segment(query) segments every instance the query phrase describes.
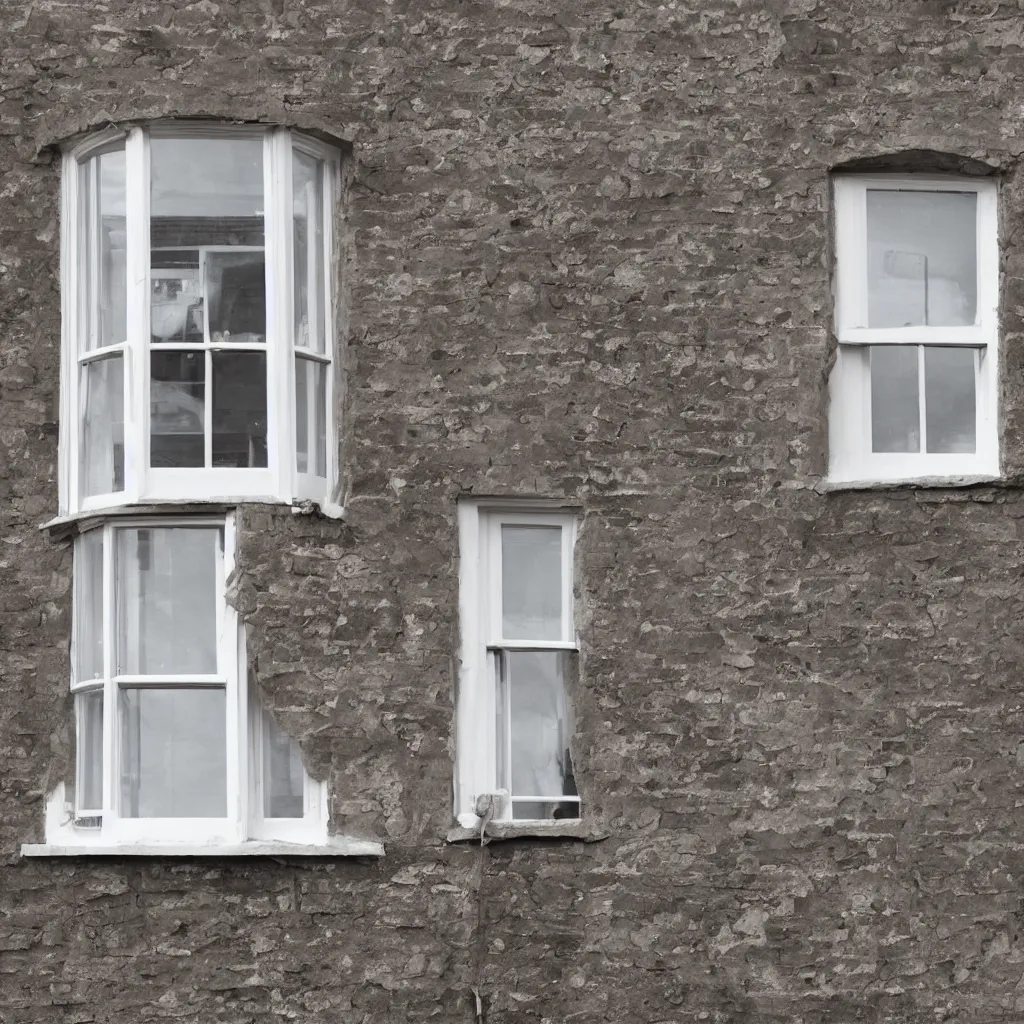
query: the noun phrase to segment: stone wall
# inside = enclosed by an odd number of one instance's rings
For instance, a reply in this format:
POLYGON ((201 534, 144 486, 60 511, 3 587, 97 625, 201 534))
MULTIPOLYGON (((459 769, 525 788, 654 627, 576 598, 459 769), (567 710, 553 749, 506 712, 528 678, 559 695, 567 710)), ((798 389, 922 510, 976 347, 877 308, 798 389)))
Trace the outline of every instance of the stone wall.
POLYGON ((476 995, 489 1024, 789 1024, 1021 1020, 1024 714, 1023 660, 1024 374, 1024 197, 1017 161, 1024 144, 1024 16, 1007 0, 727 0, 723 3, 563 0, 220 0, 5 0, 0 16, 0 1019, 8 1022, 476 1021, 476 995), (37 527, 55 513, 59 345, 59 142, 90 127, 169 115, 265 120, 329 132, 353 143, 346 213, 345 523, 254 505, 239 512, 239 595, 254 676, 331 791, 332 826, 385 841, 383 860, 21 860, 20 843, 41 840, 43 797, 69 767, 70 548, 37 527), (985 163, 1000 174, 1003 277, 1001 430, 1006 486, 823 494, 831 317, 828 170, 841 163, 911 150, 945 152, 985 163), (604 840, 449 844, 457 613, 456 497, 467 494, 563 497, 585 510, 576 560, 583 618, 575 774, 604 840))

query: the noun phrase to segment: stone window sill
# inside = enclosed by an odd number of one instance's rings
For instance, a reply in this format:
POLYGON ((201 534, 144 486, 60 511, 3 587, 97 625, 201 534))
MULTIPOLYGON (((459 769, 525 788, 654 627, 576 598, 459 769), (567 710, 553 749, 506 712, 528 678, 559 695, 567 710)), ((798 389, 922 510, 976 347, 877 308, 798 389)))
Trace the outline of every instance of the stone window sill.
POLYGON ((383 844, 375 841, 338 836, 319 843, 302 844, 271 840, 253 840, 232 844, 151 843, 137 842, 118 844, 76 843, 68 844, 50 843, 21 845, 22 857, 45 858, 94 856, 141 857, 233 857, 246 856, 355 857, 383 857, 385 852, 383 844))
POLYGON ((1002 482, 1002 477, 998 475, 980 474, 943 477, 911 477, 888 480, 822 480, 813 488, 820 493, 831 493, 849 491, 886 491, 899 489, 958 488, 987 484, 996 484, 1002 482))
MULTIPOLYGON (((598 841, 607 837, 608 832, 587 821, 578 819, 547 822, 488 822, 484 829, 484 836, 490 841, 497 841, 524 838, 569 839, 587 842, 598 841)), ((481 841, 480 827, 469 828, 455 825, 446 835, 447 842, 481 841)))

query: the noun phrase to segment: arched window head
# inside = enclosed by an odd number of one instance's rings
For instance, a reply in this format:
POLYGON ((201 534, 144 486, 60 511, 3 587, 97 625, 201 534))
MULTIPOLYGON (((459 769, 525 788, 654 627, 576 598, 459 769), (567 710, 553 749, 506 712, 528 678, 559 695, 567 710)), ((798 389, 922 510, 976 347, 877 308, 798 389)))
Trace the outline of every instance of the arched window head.
POLYGON ((311 500, 332 508, 337 478, 334 408, 337 285, 332 224, 340 181, 340 150, 284 128, 174 122, 103 133, 67 149, 64 156, 62 261, 63 273, 63 340, 61 513, 73 514, 136 503, 253 500, 289 502, 311 500))

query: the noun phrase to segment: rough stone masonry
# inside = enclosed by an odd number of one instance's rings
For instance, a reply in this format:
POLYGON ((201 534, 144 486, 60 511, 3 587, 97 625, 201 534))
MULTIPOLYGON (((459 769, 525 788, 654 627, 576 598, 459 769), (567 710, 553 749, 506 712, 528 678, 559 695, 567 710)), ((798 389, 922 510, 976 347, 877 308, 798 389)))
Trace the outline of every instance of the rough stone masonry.
POLYGON ((0 33, 0 1021, 16 1023, 487 1021, 491 1024, 911 1024, 1024 1020, 1024 682, 1024 387, 1024 193, 1024 4, 1018 0, 378 0, 2 0, 0 33), (38 526, 56 513, 59 367, 59 143, 93 127, 172 116, 286 123, 351 143, 344 211, 344 523, 253 504, 240 509, 238 604, 247 624, 251 673, 331 794, 332 828, 384 841, 384 859, 21 859, 20 844, 42 839, 44 797, 67 772, 73 739, 69 677, 71 546, 38 526), (827 375, 833 357, 829 169, 901 154, 942 154, 999 177, 1001 212, 1001 439, 1005 479, 993 487, 825 492, 827 375), (584 509, 577 559, 582 641, 575 762, 587 816, 603 839, 451 843, 453 722, 458 635, 456 497, 467 494, 559 497, 584 509))

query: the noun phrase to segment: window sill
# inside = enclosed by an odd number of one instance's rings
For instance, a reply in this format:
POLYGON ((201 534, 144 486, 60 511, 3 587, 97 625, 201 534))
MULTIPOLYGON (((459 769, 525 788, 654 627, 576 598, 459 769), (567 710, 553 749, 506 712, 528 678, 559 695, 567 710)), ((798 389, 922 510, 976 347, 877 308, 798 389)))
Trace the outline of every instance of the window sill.
POLYGON ((194 512, 214 515, 231 510, 241 505, 258 504, 274 505, 284 508, 290 507, 294 515, 312 515, 319 514, 330 519, 343 519, 345 510, 343 505, 325 501, 299 500, 285 502, 273 497, 250 495, 209 501, 189 500, 146 500, 135 503, 125 503, 84 510, 55 517, 39 525, 39 531, 48 531, 56 537, 72 534, 79 530, 81 524, 91 520, 105 520, 113 518, 174 512, 185 514, 194 512))
POLYGON ((342 836, 336 836, 317 843, 303 844, 269 840, 254 840, 230 844, 206 844, 135 842, 120 844, 76 843, 68 844, 50 843, 21 845, 22 857, 41 858, 93 856, 142 857, 235 857, 244 856, 357 857, 383 857, 385 852, 383 843, 342 836))
POLYGON ((895 478, 890 480, 871 479, 865 480, 822 480, 814 488, 819 494, 849 491, 862 491, 867 490, 882 491, 906 488, 914 489, 935 488, 957 488, 1000 483, 1003 478, 997 474, 960 475, 895 478))
MULTIPOLYGON (((526 838, 572 839, 587 842, 592 842, 605 839, 608 835, 607 831, 586 820, 577 819, 546 822, 488 822, 484 830, 484 836, 491 841, 496 841, 526 838)), ((481 835, 479 826, 471 828, 456 825, 446 834, 447 842, 480 841, 481 835)))

